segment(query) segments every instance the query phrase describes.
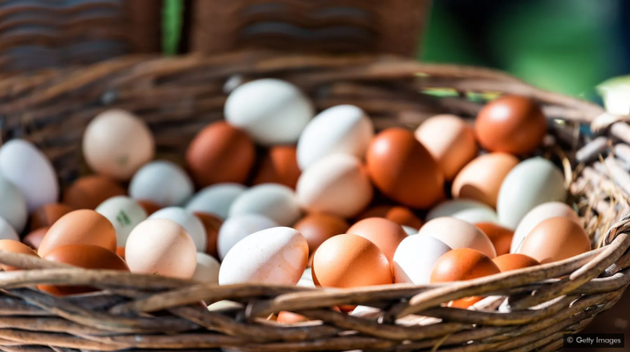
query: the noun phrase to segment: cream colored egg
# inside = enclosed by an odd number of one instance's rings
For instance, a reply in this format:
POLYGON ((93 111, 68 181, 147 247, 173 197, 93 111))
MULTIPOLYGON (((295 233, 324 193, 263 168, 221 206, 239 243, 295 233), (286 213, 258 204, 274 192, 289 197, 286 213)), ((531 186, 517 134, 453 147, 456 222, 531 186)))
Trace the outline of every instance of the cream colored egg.
POLYGON ((297 201, 297 198, 293 190, 286 186, 272 183, 256 185, 242 193, 232 204, 230 208, 230 217, 248 214, 257 214, 262 215, 274 221, 280 226, 289 226, 294 224, 301 216, 301 211, 297 201))
POLYGON ((569 218, 579 223, 580 220, 577 214, 571 207, 564 203, 558 202, 547 202, 549 203, 544 203, 534 208, 526 214, 520 222, 515 231, 510 250, 511 253, 516 253, 519 247, 529 233, 539 224, 545 220, 560 216, 569 218))
POLYGON ((435 263, 442 255, 451 250, 451 248, 443 242, 432 236, 413 235, 406 238, 400 243, 394 255, 393 262, 393 266, 395 283, 413 283, 419 285, 430 284, 431 273, 435 263))
POLYGON ((485 234, 475 226, 463 220, 447 217, 441 217, 429 221, 421 228, 418 234, 411 237, 422 236, 431 236, 439 240, 448 246, 453 249, 466 248, 475 249, 485 254, 491 258, 496 257, 496 251, 491 241, 486 234, 485 234))
POLYGON ((130 197, 122 196, 117 196, 108 199, 99 205, 95 210, 97 212, 106 217, 112 224, 116 231, 118 247, 125 247, 127 239, 133 228, 143 221, 147 218, 147 214, 143 207, 136 201, 130 197))
POLYGON ((0 175, 0 217, 6 220, 13 228, 18 233, 22 233, 28 217, 28 211, 25 197, 22 194, 19 189, 6 179, 0 175))
POLYGON ((207 283, 218 283, 218 278, 220 267, 220 263, 213 257, 207 254, 203 253, 197 252, 197 262, 196 269, 192 278, 195 282, 196 281, 207 283))
POLYGON ((177 206, 183 204, 192 196, 194 189, 192 181, 183 169, 179 166, 171 162, 161 160, 149 163, 142 167, 133 177, 129 186, 129 195, 133 198, 139 200, 147 200, 157 204, 163 207, 168 206, 177 206))
POLYGON ((228 218, 220 227, 217 239, 217 249, 220 259, 224 258, 233 246, 243 239, 252 234, 266 229, 279 226, 276 222, 264 216, 257 214, 245 214, 238 216, 228 218))
POLYGON ((207 234, 202 222, 191 212, 179 207, 168 207, 159 210, 150 215, 148 219, 166 219, 174 221, 183 227, 192 239, 198 252, 205 252, 207 244, 207 234))
POLYGON ((246 187, 242 185, 234 183, 221 183, 206 187, 194 195, 188 202, 185 207, 188 210, 192 212, 200 212, 213 214, 223 219, 228 217, 230 208, 232 204, 246 189, 246 187))
POLYGON ((20 240, 18 235, 11 225, 5 220, 2 218, 0 218, 0 240, 6 240, 4 239, 18 241, 20 240))
POLYGON ((499 219, 494 209, 485 204, 476 201, 464 199, 457 199, 443 202, 430 210, 426 217, 426 220, 430 220, 442 217, 452 217, 466 221, 472 224, 482 222, 489 222, 498 223, 499 219))

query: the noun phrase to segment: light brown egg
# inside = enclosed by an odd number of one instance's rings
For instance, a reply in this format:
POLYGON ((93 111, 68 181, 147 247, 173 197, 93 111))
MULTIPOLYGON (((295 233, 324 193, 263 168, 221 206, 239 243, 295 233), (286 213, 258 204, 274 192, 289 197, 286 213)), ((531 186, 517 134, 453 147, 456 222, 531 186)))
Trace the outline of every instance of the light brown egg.
POLYGON ((499 192, 502 182, 510 171, 519 163, 519 159, 510 154, 502 153, 492 153, 480 156, 469 163, 458 173, 453 182, 452 187, 452 194, 453 198, 461 198, 472 199, 486 204, 492 207, 496 207, 499 192))
POLYGON ((115 253, 120 257, 123 259, 125 259, 125 248, 123 247, 117 247, 115 253))
POLYGON ((299 220, 293 227, 304 236, 307 241, 309 248, 309 252, 312 256, 320 245, 325 241, 330 238, 337 235, 346 233, 349 227, 349 225, 346 220, 338 216, 321 213, 312 213, 299 220))
POLYGON ((540 263, 535 259, 523 254, 512 253, 499 256, 492 261, 500 268, 501 272, 511 271, 524 268, 540 265, 540 263))
POLYGON ((358 220, 374 217, 378 217, 385 218, 400 225, 408 226, 418 230, 422 225, 422 220, 415 215, 409 208, 402 206, 380 205, 368 209, 358 216, 358 220))
POLYGON ((278 313, 277 320, 278 323, 289 324, 294 324, 307 321, 309 320, 305 317, 301 315, 294 313, 286 311, 282 311, 278 313))
POLYGON ((312 272, 314 282, 317 286, 344 288, 391 284, 393 279, 389 261, 379 248, 372 242, 360 236, 349 234, 343 234, 331 238, 324 242, 314 254, 312 272))
POLYGON ((476 223, 475 226, 485 233, 491 241, 494 246, 497 256, 501 256, 510 252, 510 248, 514 234, 512 230, 491 222, 483 222, 481 223, 476 223))
POLYGON ((217 243, 218 233, 221 226, 223 222, 220 218, 214 215, 209 213, 199 212, 194 212, 194 214, 202 223, 205 229, 207 241, 206 242, 206 253, 218 259, 217 243))
POLYGON ((475 139, 473 128, 465 121, 457 116, 453 115, 436 115, 424 121, 415 131, 415 136, 436 160, 448 181, 452 180, 459 171, 471 160, 477 155, 477 145, 475 139))
POLYGON ((369 176, 377 188, 386 196, 402 204, 413 208, 426 209, 444 198, 443 184, 444 176, 436 161, 422 144, 416 140, 412 132, 401 128, 389 128, 376 135, 368 147, 366 155, 366 162, 369 176))
POLYGON ((83 209, 85 210, 75 210, 65 215, 52 225, 45 236, 38 250, 38 254, 43 258, 54 249, 63 246, 78 244, 82 244, 99 246, 114 252, 117 246, 117 241, 116 232, 110 221, 102 215, 92 210, 83 209))
POLYGON ((362 220, 356 223, 348 229, 347 233, 361 236, 373 242, 386 256, 390 262, 391 262, 400 242, 408 236, 404 230, 399 224, 387 219, 374 217, 362 220))
MULTIPOLYGON (((0 240, 0 250, 14 253, 25 254, 34 256, 38 256, 33 249, 22 243, 17 241, 11 240, 0 240)), ((0 270, 9 271, 13 271, 20 270, 22 269, 16 267, 5 265, 0 263, 0 270)))
POLYGON ((138 204, 146 211, 148 217, 149 216, 162 208, 160 205, 148 200, 137 200, 138 204))
POLYGON ((572 219, 565 217, 554 217, 543 221, 536 226, 525 238, 518 252, 518 253, 527 255, 537 260, 542 264, 563 260, 590 251, 591 249, 590 241, 584 229, 576 222, 572 219))
POLYGON ((31 232, 24 237, 23 242, 25 244, 31 248, 35 249, 33 250, 38 250, 40 245, 44 238, 50 227, 43 227, 38 229, 31 232))
POLYGON ((63 203, 75 209, 94 209, 104 201, 115 196, 125 195, 126 191, 116 182, 104 176, 94 175, 90 176, 85 176, 78 179, 66 189, 63 195, 63 203))
POLYGON ((447 245, 453 249, 465 248, 476 249, 491 258, 496 257, 496 251, 493 244, 486 234, 473 225, 463 220, 447 217, 440 217, 429 221, 422 227, 417 235, 425 235, 432 236, 447 245))
POLYGON ((33 231, 43 227, 47 227, 51 226, 55 222, 64 215, 68 213, 73 210, 71 207, 65 204, 57 203, 52 203, 43 206, 39 208, 32 213, 30 217, 30 227, 31 231, 33 231))
POLYGON ((274 146, 269 149, 263 158, 259 169, 253 183, 255 185, 263 183, 280 183, 295 190, 301 172, 298 166, 295 146, 274 146))

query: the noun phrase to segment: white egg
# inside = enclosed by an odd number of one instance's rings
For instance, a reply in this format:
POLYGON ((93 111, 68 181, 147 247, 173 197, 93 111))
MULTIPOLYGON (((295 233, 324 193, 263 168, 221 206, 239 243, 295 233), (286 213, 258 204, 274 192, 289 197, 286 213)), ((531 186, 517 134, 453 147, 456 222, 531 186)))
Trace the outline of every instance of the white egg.
POLYGON ((430 284, 430 279, 432 270, 435 263, 442 255, 451 250, 451 248, 443 242, 431 236, 417 235, 419 236, 410 236, 404 239, 398 246, 393 258, 393 266, 395 281, 397 283, 413 283, 419 285, 430 284))
POLYGON ((193 196, 184 207, 191 212, 201 212, 213 214, 223 219, 228 217, 230 208, 235 199, 239 197, 246 189, 246 187, 242 185, 234 183, 221 183, 206 187, 193 196))
POLYGON ((5 219, 1 218, 0 219, 0 240, 4 240, 5 239, 18 241, 20 240, 18 235, 14 229, 5 219))
POLYGON ((278 224, 272 220, 264 216, 256 214, 246 214, 229 218, 220 227, 217 239, 217 249, 219 257, 222 260, 232 247, 241 240, 254 233, 262 230, 278 226, 278 224))
POLYGON ((108 199, 99 205, 95 210, 97 212, 106 217, 112 224, 116 231, 118 247, 124 247, 130 234, 134 227, 147 218, 147 214, 143 207, 135 200, 129 197, 123 196, 117 196, 108 199))
POLYGON ((198 252, 205 252, 207 244, 207 234, 202 222, 191 212, 179 207, 168 207, 159 210, 150 215, 148 219, 165 219, 174 221, 183 227, 192 239, 198 252))
POLYGON ((269 183, 255 186, 242 193, 232 204, 230 210, 230 217, 247 214, 259 214, 273 220, 280 226, 289 226, 294 224, 301 216, 301 212, 294 191, 286 186, 278 184, 269 183))
POLYGON ((540 157, 535 157, 521 162, 511 170, 505 178, 500 188, 497 205, 497 210, 499 218, 500 224, 511 229, 515 229, 519 223, 527 213, 535 207, 546 202, 558 201, 563 202, 566 197, 566 191, 564 187, 564 178, 561 170, 548 160, 540 157))
POLYGON ((564 203, 558 202, 548 202, 537 206, 527 213, 519 223, 514 233, 510 250, 511 253, 516 253, 521 244, 525 238, 537 225, 543 221, 553 217, 558 217, 560 216, 570 218, 579 223, 580 220, 576 212, 571 207, 564 203))
POLYGON ((0 176, 0 217, 6 220, 14 229, 18 233, 22 233, 28 217, 28 213, 26 201, 20 190, 4 177, 0 176))
POLYGON ((374 127, 372 122, 362 109, 352 105, 339 105, 327 109, 318 114, 306 127, 299 138, 297 146, 297 161, 300 169, 304 170, 325 156, 337 153, 352 155, 360 159, 364 157, 367 147, 374 135, 374 127))
POLYGON ((161 206, 177 206, 183 204, 193 194, 194 188, 192 181, 183 169, 174 163, 167 161, 154 161, 143 166, 133 177, 129 186, 129 194, 133 199, 151 201, 161 206))
POLYGON ((314 107, 308 97, 301 92, 299 88, 288 82, 276 79, 259 79, 241 85, 234 89, 227 99, 224 108, 224 114, 228 123, 245 131, 259 144, 268 146, 278 144, 292 144, 296 142, 305 127, 314 115, 314 107))
POLYGON ((207 254, 203 253, 197 252, 197 266, 192 278, 195 282, 196 281, 207 283, 218 283, 218 278, 220 267, 220 263, 213 257, 207 254))
POLYGON ((407 235, 413 235, 417 234, 419 230, 409 226, 403 225, 402 226, 403 230, 405 231, 407 235))
POLYGON ((4 144, 0 149, 0 174, 20 190, 26 201, 28 212, 32 212, 44 205, 57 202, 59 195, 59 187, 54 169, 49 159, 30 142, 23 140, 11 140, 4 144))
POLYGON ((220 268, 219 281, 221 285, 244 283, 264 283, 284 285, 294 285, 298 283, 306 267, 309 253, 307 241, 299 232, 294 229, 286 227, 275 227, 251 234, 234 246, 225 257, 220 268))
POLYGON ((483 222, 489 222, 498 223, 499 221, 497 214, 490 206, 473 200, 461 199, 457 199, 453 200, 449 200, 441 203, 429 211, 426 217, 426 221, 441 217, 451 217, 466 221, 472 224, 483 222))
POLYGON ((355 308, 349 315, 358 317, 367 318, 365 319, 375 318, 382 315, 382 311, 380 309, 373 307, 361 305, 359 305, 355 307, 355 308))
POLYGON ((304 271, 304 272, 297 284, 297 286, 304 287, 309 287, 314 288, 316 287, 313 280, 312 273, 312 269, 308 266, 304 271))

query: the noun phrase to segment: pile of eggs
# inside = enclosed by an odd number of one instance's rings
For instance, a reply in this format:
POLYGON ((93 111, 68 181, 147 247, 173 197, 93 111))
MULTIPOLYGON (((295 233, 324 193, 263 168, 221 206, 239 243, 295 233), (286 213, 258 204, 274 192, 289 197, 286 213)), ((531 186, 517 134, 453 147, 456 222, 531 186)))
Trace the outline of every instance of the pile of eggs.
MULTIPOLYGON (((241 84, 231 92, 224 107, 225 121, 213 122, 198 132, 187 148, 184 166, 165 160, 155 160, 155 142, 144 121, 124 110, 109 110, 95 117, 84 132, 82 150, 85 162, 95 174, 80 177, 61 194, 51 162, 28 141, 10 140, 0 150, 0 249, 40 256, 45 259, 85 268, 118 270, 222 284, 259 283, 345 288, 398 283, 426 284, 461 281, 565 259, 591 250, 590 241, 575 210, 565 204, 564 175, 556 165, 536 154, 547 131, 546 117, 532 100, 517 96, 503 96, 485 105, 472 124, 454 115, 438 115, 425 120, 415 132, 402 128, 388 128, 377 133, 369 116, 355 105, 337 105, 316 114, 313 104, 296 86, 278 79, 261 79, 241 84)), ((86 292, 87 288, 42 285, 41 289, 58 295, 86 292)), ((479 299, 473 298, 452 302, 452 306, 467 307, 479 299)))

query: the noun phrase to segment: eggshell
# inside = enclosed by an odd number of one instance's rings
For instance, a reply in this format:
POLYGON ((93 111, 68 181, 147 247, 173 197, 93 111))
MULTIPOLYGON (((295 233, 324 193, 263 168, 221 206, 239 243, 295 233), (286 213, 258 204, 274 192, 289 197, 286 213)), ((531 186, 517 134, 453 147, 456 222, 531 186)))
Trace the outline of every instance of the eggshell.
POLYGON ((326 240, 333 236, 346 233, 349 227, 349 225, 346 220, 340 217, 333 215, 318 213, 314 213, 306 216, 299 221, 293 227, 304 236, 308 244, 310 253, 313 254, 318 247, 326 240))
POLYGON ((297 163, 297 152, 295 146, 274 146, 269 149, 263 157, 260 167, 254 179, 253 184, 256 185, 266 183, 278 183, 286 186, 290 188, 295 189, 298 180, 301 173, 297 163))
POLYGON ((396 251, 393 258, 393 266, 395 283, 412 283, 418 285, 429 284, 432 270, 435 263, 442 255, 451 250, 450 247, 441 241, 431 236, 409 236, 401 242, 396 251))
POLYGON ((202 223, 204 227, 206 234, 206 253, 214 257, 218 257, 217 246, 218 232, 222 225, 223 221, 219 218, 211 214, 199 212, 195 212, 194 214, 202 223))
POLYGON ((289 144, 296 143, 301 133, 314 115, 314 108, 308 97, 303 94, 298 87, 290 83, 276 79, 258 79, 239 86, 229 95, 224 107, 224 114, 227 122, 236 127, 245 130, 258 144, 265 145, 289 144))
POLYGON ((134 199, 151 201, 161 206, 175 206, 183 204, 193 193, 193 186, 192 182, 186 173, 177 165, 168 161, 154 161, 142 167, 133 177, 129 186, 129 195, 134 199))
POLYGON ((462 198, 475 200, 488 205, 494 208, 497 204, 497 200, 500 188, 503 181, 507 175, 519 162, 518 158, 512 155, 504 153, 491 153, 480 156, 469 163, 458 173, 453 182, 452 187, 452 194, 453 198, 462 198))
MULTIPOLYGON (((39 256, 31 248, 24 244, 20 242, 15 240, 4 239, 0 241, 0 251, 12 252, 13 253, 23 254, 35 256, 39 256)), ((21 269, 16 267, 5 265, 0 263, 0 270, 9 271, 14 271, 21 269)))
POLYGON ((399 245, 407 236, 401 226, 392 221, 382 218, 377 218, 376 217, 362 220, 356 223, 349 228, 347 233, 361 236, 371 241, 378 246, 381 251, 385 254, 389 261, 392 261, 397 248, 399 245))
POLYGON ((286 186, 277 184, 262 184, 249 189, 239 196, 232 204, 230 208, 230 217, 247 214, 257 214, 265 216, 273 220, 280 226, 289 226, 294 224, 301 216, 301 211, 295 194, 293 190, 286 186))
POLYGON ((147 219, 133 229, 128 239, 125 249, 125 257, 131 272, 135 273, 189 279, 193 276, 197 265, 195 244, 184 228, 174 221, 165 219, 147 219))
POLYGON ((98 205, 110 198, 118 196, 123 196, 127 193, 119 184, 105 176, 94 175, 82 177, 78 179, 66 189, 63 195, 63 203, 75 209, 90 209, 94 210, 98 205))
POLYGON ((117 196, 108 199, 96 207, 96 212, 106 217, 112 224, 116 230, 117 240, 117 246, 124 247, 128 237, 134 227, 147 218, 147 212, 139 205, 137 201, 129 197, 123 196, 117 196))
POLYGON ((100 174, 121 180, 128 180, 141 167, 153 159, 155 148, 155 143, 152 135, 145 122, 136 116, 124 110, 114 109, 104 112, 95 117, 88 125, 83 136, 82 147, 84 158, 91 169, 100 174))
POLYGON ((464 120, 454 115, 436 115, 424 121, 415 131, 415 136, 429 152, 436 161, 444 174, 446 180, 452 180, 459 171, 471 160, 477 155, 477 145, 475 140, 473 128, 467 124, 464 120))
POLYGON ((278 323, 287 324, 294 324, 307 321, 309 320, 305 317, 301 315, 294 313, 286 311, 282 311, 278 313, 277 320, 278 323))
POLYGON ((123 259, 125 259, 125 248, 123 247, 117 247, 115 253, 120 257, 123 259))
POLYGON ((540 222, 526 237, 518 251, 518 253, 527 255, 537 260, 542 264, 563 260, 590 251, 591 249, 590 241, 585 231, 580 224, 569 218, 565 217, 553 217, 540 222))
POLYGON ((113 252, 116 250, 116 230, 108 219, 93 210, 75 210, 65 215, 52 225, 46 234, 38 250, 38 254, 43 258, 49 253, 56 248, 68 245, 80 244, 100 246, 113 252))
POLYGON ((14 139, 7 142, 0 148, 0 174, 8 181, 18 188, 20 192, 25 198, 28 210, 30 212, 46 204, 53 203, 57 201, 59 197, 59 187, 54 169, 48 158, 31 143, 27 141, 14 139))
POLYGON ((524 268, 540 265, 538 261, 524 254, 519 254, 514 253, 510 254, 505 254, 497 257, 492 260, 499 268, 503 272, 511 271, 524 268))
POLYGON ((0 239, 13 240, 19 241, 19 237, 18 235, 13 228, 7 221, 2 218, 0 218, 0 239))
POLYGON ((510 252, 515 253, 525 238, 531 231, 535 227, 541 222, 552 217, 563 216, 580 223, 580 220, 576 212, 567 204, 560 202, 548 202, 537 206, 528 212, 519 223, 516 229, 511 245, 510 252))
POLYGON ((484 148, 493 152, 503 152, 517 155, 530 153, 534 151, 544 138, 547 128, 546 119, 542 111, 533 100, 525 97, 506 95, 495 100, 485 105, 478 114, 475 123, 475 131, 477 139, 484 148))
POLYGON ((309 267, 307 267, 301 277, 297 284, 297 286, 314 288, 316 287, 314 283, 312 273, 312 269, 309 267))
POLYGON ((427 222, 420 230, 417 236, 431 236, 441 241, 453 249, 468 248, 477 250, 492 258, 496 257, 496 251, 490 239, 483 232, 473 225, 465 221, 458 219, 445 217, 441 217, 427 222))
POLYGON ((48 227, 52 225, 60 218, 73 210, 70 206, 64 204, 58 203, 50 203, 52 204, 47 204, 37 209, 31 214, 30 219, 30 227, 31 231, 36 230, 42 227, 48 227))
POLYGON ((360 159, 364 157, 367 147, 374 134, 374 127, 370 119, 362 109, 352 105, 339 105, 324 110, 312 119, 300 136, 297 147, 297 158, 300 169, 305 170, 319 160, 327 156, 338 153, 351 155, 360 159))
POLYGON ((440 200, 444 197, 443 187, 444 176, 437 163, 423 145, 416 140, 412 132, 401 128, 389 128, 379 133, 372 140, 366 153, 366 163, 369 176, 377 188, 386 196, 404 205, 414 208, 426 209, 440 200))
POLYGON ((224 285, 243 283, 264 283, 284 285, 296 285, 306 268, 308 257, 308 244, 302 235, 294 229, 286 227, 274 227, 251 234, 236 244, 228 253, 223 260, 219 274, 219 284, 224 285))
POLYGON ((224 121, 219 121, 211 124, 199 132, 191 142, 186 152, 186 163, 196 184, 201 187, 224 182, 244 183, 254 163, 255 155, 255 148, 253 142, 246 133, 230 125, 224 121))
POLYGON ((279 225, 272 220, 264 216, 256 214, 247 214, 229 218, 224 222, 219 231, 217 239, 217 247, 219 259, 223 260, 232 247, 241 240, 252 234, 268 228, 276 227, 279 225))
POLYGON ((380 249, 372 242, 360 236, 349 234, 343 234, 329 239, 322 244, 314 254, 313 259, 312 273, 314 282, 323 287, 330 287, 347 288, 391 284, 393 280, 389 261, 380 249))
POLYGON ((458 219, 463 220, 472 224, 480 222, 491 222, 498 223, 499 221, 497 214, 493 209, 486 205, 477 201, 462 199, 444 201, 427 213, 426 219, 427 221, 441 217, 452 217, 458 219))
POLYGON ((146 200, 136 199, 137 203, 144 209, 148 216, 161 209, 163 208, 159 205, 151 201, 146 200))
POLYGON ((564 178, 562 173, 554 164, 547 160, 540 157, 535 157, 521 162, 508 173, 501 186, 497 203, 497 211, 501 225, 514 230, 527 213, 535 207, 546 202, 559 201, 564 201, 566 197, 566 191, 564 187, 564 178))
POLYGON ((215 214, 224 220, 228 217, 230 208, 235 199, 236 199, 245 192, 246 188, 245 186, 233 183, 220 183, 205 188, 200 191, 191 198, 186 205, 186 209, 193 212, 201 212, 215 214))
POLYGON ((374 217, 378 217, 385 218, 398 224, 404 226, 406 226, 418 229, 422 226, 422 222, 409 208, 402 206, 380 205, 368 209, 358 216, 358 220, 374 217))
MULTIPOLYGON (((57 247, 43 257, 47 260, 66 264, 87 269, 93 269, 130 271, 125 261, 113 252, 98 246, 80 244, 57 247)), ((40 290, 56 295, 61 296, 84 293, 94 291, 94 288, 78 286, 67 286, 37 285, 40 290)))
POLYGON ((476 223, 475 226, 485 233, 494 245, 497 255, 500 256, 506 254, 510 252, 510 247, 514 233, 512 230, 506 228, 499 225, 495 223, 487 222, 483 222, 479 223, 476 223))
POLYGON ((219 272, 220 268, 220 263, 213 257, 207 254, 203 253, 197 252, 197 262, 195 271, 192 278, 195 282, 196 281, 207 283, 218 283, 219 272))
POLYGON ((36 250, 38 250, 40 246, 42 241, 49 229, 49 227, 43 227, 38 229, 31 232, 24 237, 23 242, 23 243, 36 250))
POLYGON ((351 155, 335 154, 323 158, 315 163, 303 172, 298 182, 296 192, 299 204, 310 213, 328 213, 347 218, 355 216, 369 204, 373 196, 373 189, 366 172, 359 159, 351 155))
POLYGON ((193 241, 198 252, 205 252, 207 245, 207 235, 202 222, 191 212, 179 207, 166 207, 152 214, 148 219, 165 219, 174 221, 184 228, 193 241))
POLYGON ((414 235, 418 233, 419 229, 413 228, 408 226, 402 225, 403 230, 408 234, 406 235, 414 235))
POLYGON ((8 222, 14 229, 17 233, 21 233, 24 229, 28 216, 28 211, 25 197, 22 194, 19 189, 6 179, 0 175, 0 216, 8 222))

